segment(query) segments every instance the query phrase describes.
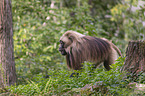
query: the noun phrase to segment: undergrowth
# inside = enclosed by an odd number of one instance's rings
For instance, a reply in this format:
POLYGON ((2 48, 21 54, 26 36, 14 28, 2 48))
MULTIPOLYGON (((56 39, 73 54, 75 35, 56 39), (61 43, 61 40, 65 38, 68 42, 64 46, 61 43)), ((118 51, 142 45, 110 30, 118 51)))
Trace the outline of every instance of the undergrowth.
POLYGON ((27 84, 23 85, 23 84, 15 86, 11 86, 8 90, 12 93, 10 94, 25 95, 57 95, 57 96, 78 94, 85 95, 89 95, 84 92, 81 92, 81 88, 82 88, 87 84, 91 84, 93 85, 97 83, 95 82, 101 82, 99 83, 104 85, 103 86, 107 88, 107 90, 105 94, 100 91, 93 91, 88 94, 94 95, 108 95, 125 96, 135 94, 132 89, 128 88, 127 84, 128 85, 130 81, 126 78, 126 73, 120 71, 121 67, 123 66, 124 58, 119 58, 117 61, 117 63, 111 65, 112 69, 110 71, 106 71, 105 69, 101 67, 96 69, 92 71, 91 63, 86 62, 85 61, 83 70, 79 71, 74 71, 80 74, 78 75, 80 76, 70 77, 69 77, 72 72, 64 69, 61 70, 61 68, 58 70, 51 70, 49 78, 44 78, 40 73, 35 79, 35 81, 30 80, 26 80, 27 82, 27 84))

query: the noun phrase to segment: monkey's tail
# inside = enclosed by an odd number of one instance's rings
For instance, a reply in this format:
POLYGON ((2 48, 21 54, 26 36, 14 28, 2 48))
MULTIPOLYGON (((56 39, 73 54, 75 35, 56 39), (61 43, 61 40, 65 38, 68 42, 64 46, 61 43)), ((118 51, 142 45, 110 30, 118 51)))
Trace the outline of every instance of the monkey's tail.
POLYGON ((117 46, 112 43, 111 43, 113 48, 117 51, 118 54, 122 57, 122 56, 121 52, 117 46))

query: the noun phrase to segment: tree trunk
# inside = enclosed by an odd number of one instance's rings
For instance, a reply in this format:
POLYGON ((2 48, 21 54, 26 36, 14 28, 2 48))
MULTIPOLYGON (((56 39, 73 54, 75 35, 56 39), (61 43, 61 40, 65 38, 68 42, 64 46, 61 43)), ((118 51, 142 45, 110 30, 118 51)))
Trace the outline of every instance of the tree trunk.
POLYGON ((126 52, 126 56, 125 63, 123 67, 123 72, 124 70, 126 71, 134 74, 135 75, 139 73, 140 72, 145 72, 145 41, 130 41, 127 48, 126 52))
POLYGON ((16 79, 15 64, 14 60, 13 43, 13 36, 12 19, 12 13, 11 0, 0 0, 0 88, 3 88, 7 86, 14 85, 12 84, 16 83, 16 79))

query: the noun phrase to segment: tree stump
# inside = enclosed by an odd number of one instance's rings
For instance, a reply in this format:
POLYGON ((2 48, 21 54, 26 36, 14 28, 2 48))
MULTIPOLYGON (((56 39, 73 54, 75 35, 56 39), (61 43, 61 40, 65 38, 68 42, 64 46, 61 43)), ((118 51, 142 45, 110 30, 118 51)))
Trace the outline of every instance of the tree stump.
POLYGON ((122 69, 124 71, 126 71, 135 75, 136 74, 138 74, 140 72, 145 72, 145 41, 130 41, 127 48, 126 52, 126 56, 125 63, 122 69))

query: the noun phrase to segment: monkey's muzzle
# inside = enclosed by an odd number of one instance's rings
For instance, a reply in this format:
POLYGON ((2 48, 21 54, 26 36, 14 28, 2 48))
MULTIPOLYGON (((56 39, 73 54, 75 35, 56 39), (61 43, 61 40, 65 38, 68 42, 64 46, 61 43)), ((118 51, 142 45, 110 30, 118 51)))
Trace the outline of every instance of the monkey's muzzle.
POLYGON ((65 48, 59 47, 59 51, 60 51, 62 55, 67 55, 67 51, 66 53, 65 48))

